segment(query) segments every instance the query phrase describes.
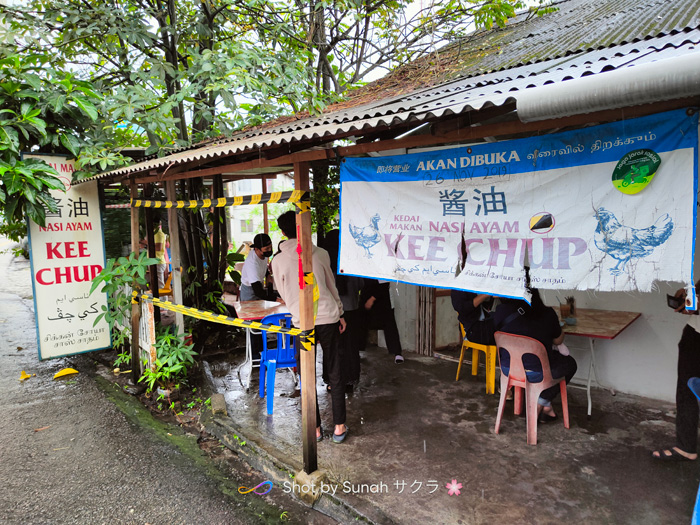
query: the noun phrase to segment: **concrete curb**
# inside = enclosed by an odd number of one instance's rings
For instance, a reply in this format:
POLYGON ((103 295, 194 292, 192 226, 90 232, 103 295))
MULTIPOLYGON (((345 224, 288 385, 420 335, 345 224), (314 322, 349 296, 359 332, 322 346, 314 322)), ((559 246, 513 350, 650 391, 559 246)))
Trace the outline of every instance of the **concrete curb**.
MULTIPOLYGON (((277 486, 281 487, 285 482, 290 482, 294 477, 297 469, 280 458, 270 453, 247 438, 240 428, 236 427, 230 417, 215 415, 208 410, 202 414, 201 421, 208 433, 214 436, 256 470, 262 473, 277 486)), ((316 510, 321 512, 342 523, 359 522, 375 525, 389 525, 395 523, 380 509, 374 505, 352 494, 345 494, 341 496, 325 493, 311 506, 316 510)), ((208 391, 207 395, 218 393, 214 391, 214 382, 209 365, 206 361, 202 361, 206 385, 208 391)), ((296 500, 303 501, 295 493, 296 500)))

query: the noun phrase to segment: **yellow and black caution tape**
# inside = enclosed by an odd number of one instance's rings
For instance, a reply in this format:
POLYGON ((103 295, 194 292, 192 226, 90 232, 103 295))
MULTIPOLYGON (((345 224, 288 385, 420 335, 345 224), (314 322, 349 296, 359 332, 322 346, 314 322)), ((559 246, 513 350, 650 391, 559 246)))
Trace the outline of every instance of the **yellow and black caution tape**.
MULTIPOLYGON (((194 308, 176 304, 156 298, 151 294, 132 292, 134 299, 150 301, 156 306, 168 310, 199 319, 226 325, 263 330, 276 333, 287 333, 293 336, 301 335, 304 339, 305 332, 297 328, 287 328, 277 325, 264 325, 257 321, 244 320, 237 318, 232 318, 225 315, 199 310, 194 308)), ((311 331, 311 336, 313 341, 313 331, 311 331)))
POLYGON ((308 351, 312 351, 314 347, 315 343, 315 334, 313 328, 309 333, 305 333, 301 335, 299 339, 302 350, 308 351))
POLYGON ((296 213, 299 214, 310 212, 311 206, 310 200, 306 199, 301 199, 298 201, 293 201, 296 207, 296 213))
POLYGON ((217 207, 248 205, 271 203, 294 203, 299 209, 307 211, 310 209, 310 195, 308 191, 295 190, 291 191, 281 192, 212 199, 169 201, 160 201, 136 199, 131 199, 131 207, 158 208, 180 208, 195 209, 217 207))

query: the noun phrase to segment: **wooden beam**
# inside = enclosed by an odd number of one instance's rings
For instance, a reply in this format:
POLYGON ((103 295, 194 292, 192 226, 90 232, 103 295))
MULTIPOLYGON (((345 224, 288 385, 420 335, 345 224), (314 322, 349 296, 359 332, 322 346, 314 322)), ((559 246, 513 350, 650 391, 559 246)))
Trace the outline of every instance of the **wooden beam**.
MULTIPOLYGON (((305 472, 310 473, 317 470, 317 453, 316 428, 319 423, 316 420, 316 346, 314 343, 312 352, 300 349, 302 424, 303 462, 305 472)), ((311 215, 310 211, 296 214, 297 240, 301 247, 302 270, 305 276, 313 271, 312 262, 311 215)), ((305 331, 314 329, 313 296, 313 286, 307 284, 300 291, 300 328, 305 331)), ((300 190, 309 190, 309 166, 305 163, 299 163, 294 165, 295 189, 300 190)))
MULTIPOLYGON (((401 139, 359 144, 352 146, 301 151, 270 159, 260 158, 198 170, 157 177, 146 177, 138 179, 139 183, 164 180, 211 176, 218 173, 244 171, 259 168, 275 167, 321 160, 335 160, 337 154, 341 157, 360 155, 394 149, 434 146, 482 139, 486 137, 497 137, 546 131, 593 123, 612 122, 690 106, 698 105, 700 101, 698 97, 688 98, 578 115, 551 120, 523 123, 516 119, 509 121, 475 126, 467 125, 464 115, 448 121, 436 119, 424 120, 432 123, 432 134, 412 136, 401 139)), ((355 131, 334 135, 333 140, 349 136, 363 136, 361 132, 355 131)), ((247 152, 238 157, 251 154, 247 152)))

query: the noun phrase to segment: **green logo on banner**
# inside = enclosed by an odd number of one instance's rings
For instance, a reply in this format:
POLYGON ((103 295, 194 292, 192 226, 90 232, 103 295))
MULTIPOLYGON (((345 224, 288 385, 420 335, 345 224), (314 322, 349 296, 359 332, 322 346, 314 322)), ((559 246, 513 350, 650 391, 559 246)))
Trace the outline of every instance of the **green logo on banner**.
POLYGON ((641 191, 650 184, 661 163, 660 157, 653 151, 649 149, 640 149, 628 153, 620 159, 613 172, 612 178, 612 182, 616 189, 626 194, 635 194, 641 191))

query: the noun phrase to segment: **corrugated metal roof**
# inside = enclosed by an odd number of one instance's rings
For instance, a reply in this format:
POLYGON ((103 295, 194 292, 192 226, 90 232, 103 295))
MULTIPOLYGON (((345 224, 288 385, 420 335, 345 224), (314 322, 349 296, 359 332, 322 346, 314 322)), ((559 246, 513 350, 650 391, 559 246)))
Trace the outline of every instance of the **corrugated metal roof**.
MULTIPOLYGON (((403 94, 382 98, 382 85, 390 86, 403 67, 374 84, 363 88, 368 94, 378 94, 372 101, 352 107, 331 108, 321 116, 304 118, 244 132, 197 147, 183 150, 161 158, 154 158, 98 176, 110 177, 151 170, 192 161, 218 158, 288 143, 332 137, 394 124, 425 121, 516 101, 518 92, 632 66, 697 52, 700 41, 700 3, 696 0, 566 0, 557 4, 559 11, 540 18, 519 17, 505 28, 477 34, 459 43, 446 47, 439 60, 460 65, 448 71, 454 79, 403 94), (480 71, 491 71, 474 75, 480 71)), ((361 89, 353 100, 361 100, 361 89)), ((417 67, 415 62, 405 68, 417 67)))

